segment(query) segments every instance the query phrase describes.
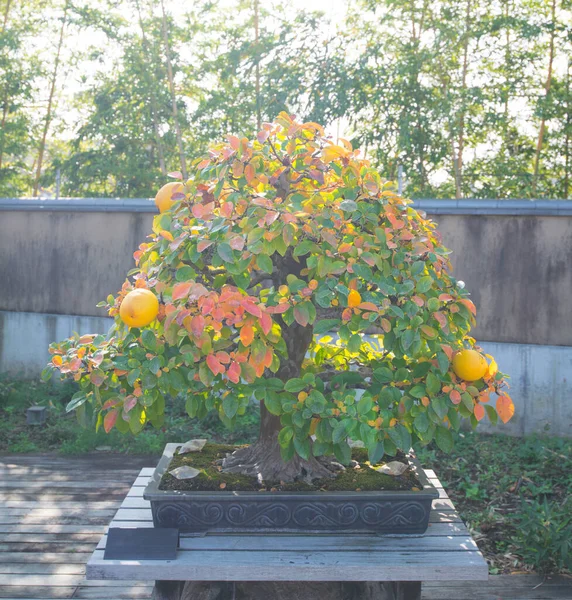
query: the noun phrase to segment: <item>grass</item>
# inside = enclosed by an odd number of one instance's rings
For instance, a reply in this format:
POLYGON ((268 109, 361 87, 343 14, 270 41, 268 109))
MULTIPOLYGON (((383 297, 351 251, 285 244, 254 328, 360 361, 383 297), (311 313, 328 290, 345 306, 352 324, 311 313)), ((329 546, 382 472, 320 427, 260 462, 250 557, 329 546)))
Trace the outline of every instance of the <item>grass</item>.
MULTIPOLYGON (((559 572, 569 573, 572 569, 572 440, 534 436, 523 438, 465 432, 458 435, 454 449, 449 455, 431 447, 417 449, 422 465, 435 470, 489 563, 491 573, 508 573, 518 571, 559 572)), ((65 413, 65 406, 74 392, 73 384, 47 384, 31 381, 14 381, 0 375, 0 452, 16 453, 33 452, 57 452, 71 455, 91 452, 103 446, 114 452, 160 455, 166 443, 204 437, 213 442, 237 445, 251 443, 257 436, 259 420, 255 406, 241 417, 233 431, 228 431, 214 414, 201 421, 189 419, 184 410, 184 402, 175 398, 169 402, 164 427, 159 430, 145 429, 139 436, 123 435, 114 430, 108 435, 79 427, 73 414, 65 413), (42 426, 26 426, 26 408, 34 404, 49 406, 47 423, 42 426)))

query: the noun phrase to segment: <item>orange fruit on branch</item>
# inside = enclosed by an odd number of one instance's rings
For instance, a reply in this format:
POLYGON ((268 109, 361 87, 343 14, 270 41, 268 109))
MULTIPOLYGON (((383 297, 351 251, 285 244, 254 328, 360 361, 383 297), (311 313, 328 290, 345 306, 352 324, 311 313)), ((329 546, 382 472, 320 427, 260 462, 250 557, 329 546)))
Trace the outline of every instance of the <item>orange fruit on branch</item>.
POLYGON ((456 353, 453 358, 453 370, 458 377, 466 381, 474 381, 482 378, 487 372, 488 368, 488 364, 485 358, 478 351, 471 349, 465 349, 456 353))
POLYGON ((360 294, 357 290, 351 289, 348 295, 348 307, 353 308, 359 306, 359 304, 361 304, 362 299, 360 294))
POLYGON ((150 290, 139 288, 131 291, 127 294, 121 303, 119 312, 120 316, 124 323, 130 327, 143 327, 151 323, 157 316, 159 308, 159 303, 157 297, 150 290))
POLYGON ((174 202, 171 198, 173 194, 178 193, 182 193, 184 188, 182 183, 178 182, 171 182, 164 185, 157 193, 155 197, 155 203, 161 213, 169 210, 174 202))

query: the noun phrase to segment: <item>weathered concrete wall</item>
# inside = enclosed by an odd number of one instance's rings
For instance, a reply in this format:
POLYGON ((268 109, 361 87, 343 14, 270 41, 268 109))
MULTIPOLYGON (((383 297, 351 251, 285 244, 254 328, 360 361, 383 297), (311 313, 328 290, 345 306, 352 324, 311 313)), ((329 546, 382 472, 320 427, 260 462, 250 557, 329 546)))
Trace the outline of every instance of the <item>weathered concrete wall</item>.
MULTIPOLYGON (((494 355, 502 371, 510 374, 511 393, 516 409, 515 417, 506 425, 492 427, 486 419, 479 425, 480 430, 518 435, 534 433, 548 433, 559 436, 572 437, 572 347, 485 342, 481 345, 489 353, 494 355)), ((114 321, 109 318, 84 317, 0 311, 0 372, 7 372, 19 377, 37 377, 49 359, 48 349, 49 343, 69 337, 73 331, 84 333, 105 333, 114 321)))
MULTIPOLYGON (((467 201, 443 208, 444 201, 418 201, 426 211, 464 212, 460 214, 436 214, 445 245, 453 250, 454 276, 465 281, 478 310, 478 326, 473 333, 478 340, 527 344, 572 345, 572 211, 554 201, 532 215, 534 204, 522 202, 514 209, 487 208, 492 214, 472 214, 467 201)), ((96 307, 97 302, 119 289, 128 271, 134 266, 132 254, 151 230, 154 205, 148 202, 105 200, 97 201, 75 200, 47 203, 44 209, 21 208, 26 201, 14 200, 9 205, 0 203, 0 310, 73 315, 103 316, 104 312, 96 307)), ((498 206, 511 206, 511 201, 505 201, 498 206)), ((479 213, 486 209, 477 207, 472 211, 479 213)))
POLYGON ((445 245, 453 251, 451 258, 456 278, 464 281, 478 310, 476 327, 472 333, 477 340, 529 344, 572 345, 572 217, 556 216, 435 215, 445 245))
POLYGON ((76 315, 103 316, 105 312, 95 307, 97 303, 120 289, 128 271, 134 267, 133 253, 151 231, 153 215, 139 212, 64 212, 0 211, 0 310, 76 315))

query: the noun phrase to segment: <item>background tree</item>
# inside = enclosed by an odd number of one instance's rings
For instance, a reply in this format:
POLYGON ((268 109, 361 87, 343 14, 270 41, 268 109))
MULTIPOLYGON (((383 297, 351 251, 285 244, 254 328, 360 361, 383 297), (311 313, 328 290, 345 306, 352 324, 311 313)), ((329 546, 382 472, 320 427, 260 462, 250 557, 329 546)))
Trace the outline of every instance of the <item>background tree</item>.
POLYGON ((117 298, 109 297, 106 305, 117 320, 107 336, 77 336, 51 347, 53 359, 43 376, 50 377, 54 368, 75 378, 82 389, 73 397, 68 409, 91 407, 106 430, 139 431, 147 420, 160 427, 167 394, 185 394, 188 416, 203 418, 212 410, 228 425, 245 410, 253 395, 260 404, 261 426, 258 442, 224 459, 223 470, 251 475, 270 481, 314 480, 333 474, 316 456, 331 457, 347 465, 351 457, 347 438, 365 443, 372 463, 399 450, 408 451, 413 441, 435 442, 446 451, 454 444, 450 429, 459 429, 461 417, 469 418, 474 426, 487 414, 492 421, 510 419, 515 409, 492 357, 490 365, 473 348, 475 341, 468 336, 476 311, 467 294, 449 274, 450 263, 433 224, 410 207, 346 141, 339 146, 326 139, 321 125, 297 122, 282 112, 274 123, 266 123, 253 141, 229 135, 227 143, 213 146, 206 157, 193 163, 192 177, 172 193, 173 203, 154 219, 152 240, 134 253, 138 265, 134 286, 127 280, 117 298), (499 394, 495 410, 489 403, 491 392, 499 394), (365 335, 374 326, 378 334, 365 335), (324 333, 336 331, 336 339, 324 333))

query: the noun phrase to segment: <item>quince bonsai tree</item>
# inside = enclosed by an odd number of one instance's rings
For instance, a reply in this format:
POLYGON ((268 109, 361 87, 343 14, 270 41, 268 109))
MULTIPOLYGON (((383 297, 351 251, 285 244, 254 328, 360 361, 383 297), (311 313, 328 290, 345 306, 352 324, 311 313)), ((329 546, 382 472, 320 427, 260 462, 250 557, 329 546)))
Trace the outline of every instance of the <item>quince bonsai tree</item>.
POLYGON ((154 218, 152 236, 134 254, 137 266, 116 297, 109 296, 105 305, 116 321, 107 335, 77 335, 50 347, 53 358, 43 375, 49 379, 54 368, 78 381, 80 389, 68 405, 85 423, 92 414, 97 427, 138 433, 147 422, 162 427, 166 397, 184 394, 188 416, 202 418, 214 410, 229 427, 255 398, 261 408, 259 441, 226 457, 222 469, 273 481, 312 480, 333 475, 324 456, 347 464, 350 458, 349 440, 362 441, 372 464, 400 449, 406 452, 416 439, 425 445, 434 439, 440 448, 449 452, 462 418, 469 418, 474 427, 486 414, 492 422, 509 420, 515 410, 494 360, 487 362, 468 335, 477 312, 466 291, 451 276, 448 256, 433 223, 411 207, 345 139, 334 145, 316 123, 300 123, 284 112, 272 123, 265 123, 254 141, 231 136, 194 164, 190 180, 167 184, 156 197, 161 213, 154 218), (490 393, 497 393, 496 411, 489 402, 490 393))

